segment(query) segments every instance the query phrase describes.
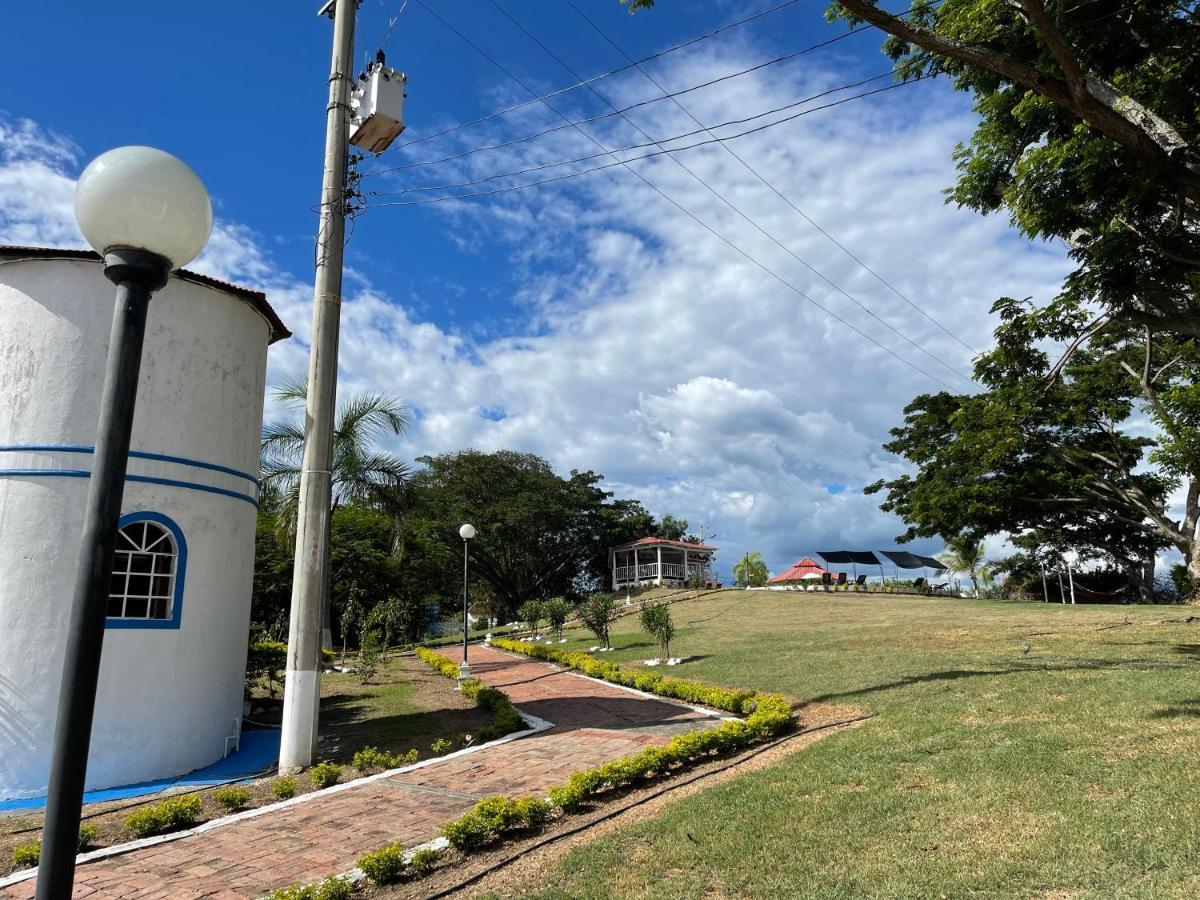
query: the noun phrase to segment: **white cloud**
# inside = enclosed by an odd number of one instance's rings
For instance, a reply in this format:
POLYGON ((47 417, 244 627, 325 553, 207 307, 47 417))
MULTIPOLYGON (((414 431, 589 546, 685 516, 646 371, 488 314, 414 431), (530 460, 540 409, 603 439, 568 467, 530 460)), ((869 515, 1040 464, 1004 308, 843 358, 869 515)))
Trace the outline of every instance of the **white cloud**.
MULTIPOLYGON (((762 549, 775 570, 814 550, 887 546, 903 527, 861 492, 864 485, 901 469, 880 447, 911 397, 940 386, 839 324, 715 238, 629 174, 619 169, 477 203, 442 203, 445 236, 467 252, 480 236, 509 249, 529 327, 519 335, 476 340, 424 321, 398 285, 378 283, 364 262, 347 281, 339 393, 386 388, 421 412, 398 449, 408 457, 468 447, 522 449, 544 455, 560 468, 601 471, 618 494, 640 497, 654 512, 680 515, 718 535, 724 570, 746 549, 762 549)), ((985 309, 999 295, 1049 297, 1068 267, 1059 253, 1015 240, 1003 221, 944 206, 940 192, 953 178, 950 150, 971 131, 972 118, 945 85, 909 87, 875 103, 855 102, 737 142, 734 147, 773 184, 969 346, 983 347, 990 331, 985 309)), ((756 231, 665 156, 635 164, 662 191, 818 301, 906 359, 960 389, 966 385, 932 358, 968 372, 971 354, 849 259, 718 147, 684 155, 683 160, 765 229, 930 354, 915 350, 756 231)), ((71 239, 69 190, 79 155, 65 142, 39 153, 31 124, 1 131, 6 147, 0 171, 0 236, 47 244, 71 239), (35 199, 48 191, 56 201, 44 208, 35 199)), ((272 350, 271 378, 305 372, 311 296, 308 274, 280 272, 266 249, 271 240, 224 220, 196 268, 263 288, 298 337, 272 350)), ((847 77, 809 67, 770 71, 688 96, 687 103, 704 121, 722 121, 783 103, 847 77)), ((579 134, 564 129, 550 139, 468 158, 426 180, 451 182, 595 151, 579 134)), ((749 44, 716 44, 655 70, 663 84, 674 88, 743 66, 755 55, 749 44)), ((695 128, 679 111, 660 103, 638 119, 656 136, 695 128)), ((517 125, 459 133, 460 146, 509 136, 544 121, 532 108, 517 125)), ((620 103, 650 96, 646 84, 627 77, 603 88, 620 103)), ((595 133, 611 147, 641 139, 630 128, 608 119, 595 133)), ((359 228, 390 228, 389 211, 381 207, 358 224, 359 228)), ((419 146, 429 156, 452 152, 455 141, 419 146)))

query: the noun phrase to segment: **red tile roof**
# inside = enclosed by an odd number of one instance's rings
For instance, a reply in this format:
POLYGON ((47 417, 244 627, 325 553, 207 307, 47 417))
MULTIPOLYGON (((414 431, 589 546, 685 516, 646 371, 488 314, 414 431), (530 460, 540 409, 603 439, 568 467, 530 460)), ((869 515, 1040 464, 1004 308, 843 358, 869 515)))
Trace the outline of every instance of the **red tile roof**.
POLYGON ((806 576, 821 575, 829 572, 810 557, 806 556, 795 563, 788 570, 769 579, 767 583, 787 583, 801 580, 806 576))

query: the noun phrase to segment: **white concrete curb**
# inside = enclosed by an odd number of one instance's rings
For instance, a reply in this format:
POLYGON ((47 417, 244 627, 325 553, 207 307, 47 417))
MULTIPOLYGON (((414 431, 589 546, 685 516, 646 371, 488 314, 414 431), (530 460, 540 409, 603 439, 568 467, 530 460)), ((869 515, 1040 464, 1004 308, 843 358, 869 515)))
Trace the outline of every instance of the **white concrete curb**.
MULTIPOLYGON (((372 782, 382 780, 527 737, 554 727, 554 723, 523 713, 522 718, 530 727, 483 744, 468 747, 443 756, 435 757, 407 766, 381 772, 308 793, 283 801, 211 820, 193 828, 137 840, 100 849, 79 855, 75 861, 79 865, 200 834, 273 812, 319 799, 372 782)), ((0 878, 0 889, 37 877, 38 867, 33 867, 0 878)))

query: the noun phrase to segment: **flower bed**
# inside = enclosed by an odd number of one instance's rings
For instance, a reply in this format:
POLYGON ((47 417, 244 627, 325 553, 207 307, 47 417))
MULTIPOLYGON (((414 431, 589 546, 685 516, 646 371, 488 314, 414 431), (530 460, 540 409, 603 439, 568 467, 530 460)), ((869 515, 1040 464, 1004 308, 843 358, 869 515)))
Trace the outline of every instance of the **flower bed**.
MULTIPOLYGON (((489 687, 474 679, 466 679, 460 684, 463 694, 476 702, 478 706, 492 713, 492 723, 480 729, 476 737, 479 742, 486 742, 525 728, 525 722, 512 704, 507 695, 497 689, 489 687)), ((416 652, 419 658, 448 678, 457 679, 460 667, 451 660, 424 647, 417 647, 416 652)))

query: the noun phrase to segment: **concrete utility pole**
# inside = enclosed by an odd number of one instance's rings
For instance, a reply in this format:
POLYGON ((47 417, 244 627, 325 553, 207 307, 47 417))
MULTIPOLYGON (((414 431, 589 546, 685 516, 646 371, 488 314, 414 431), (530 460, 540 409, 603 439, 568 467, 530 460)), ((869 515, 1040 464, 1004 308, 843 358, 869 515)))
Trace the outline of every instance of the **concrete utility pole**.
POLYGON ((331 0, 318 13, 332 15, 334 23, 321 210, 317 245, 313 321, 307 388, 305 432, 301 478, 279 768, 281 773, 293 772, 312 764, 318 732, 320 657, 328 541, 331 512, 331 451, 336 391, 346 203, 346 184, 355 18, 358 0, 331 0))

